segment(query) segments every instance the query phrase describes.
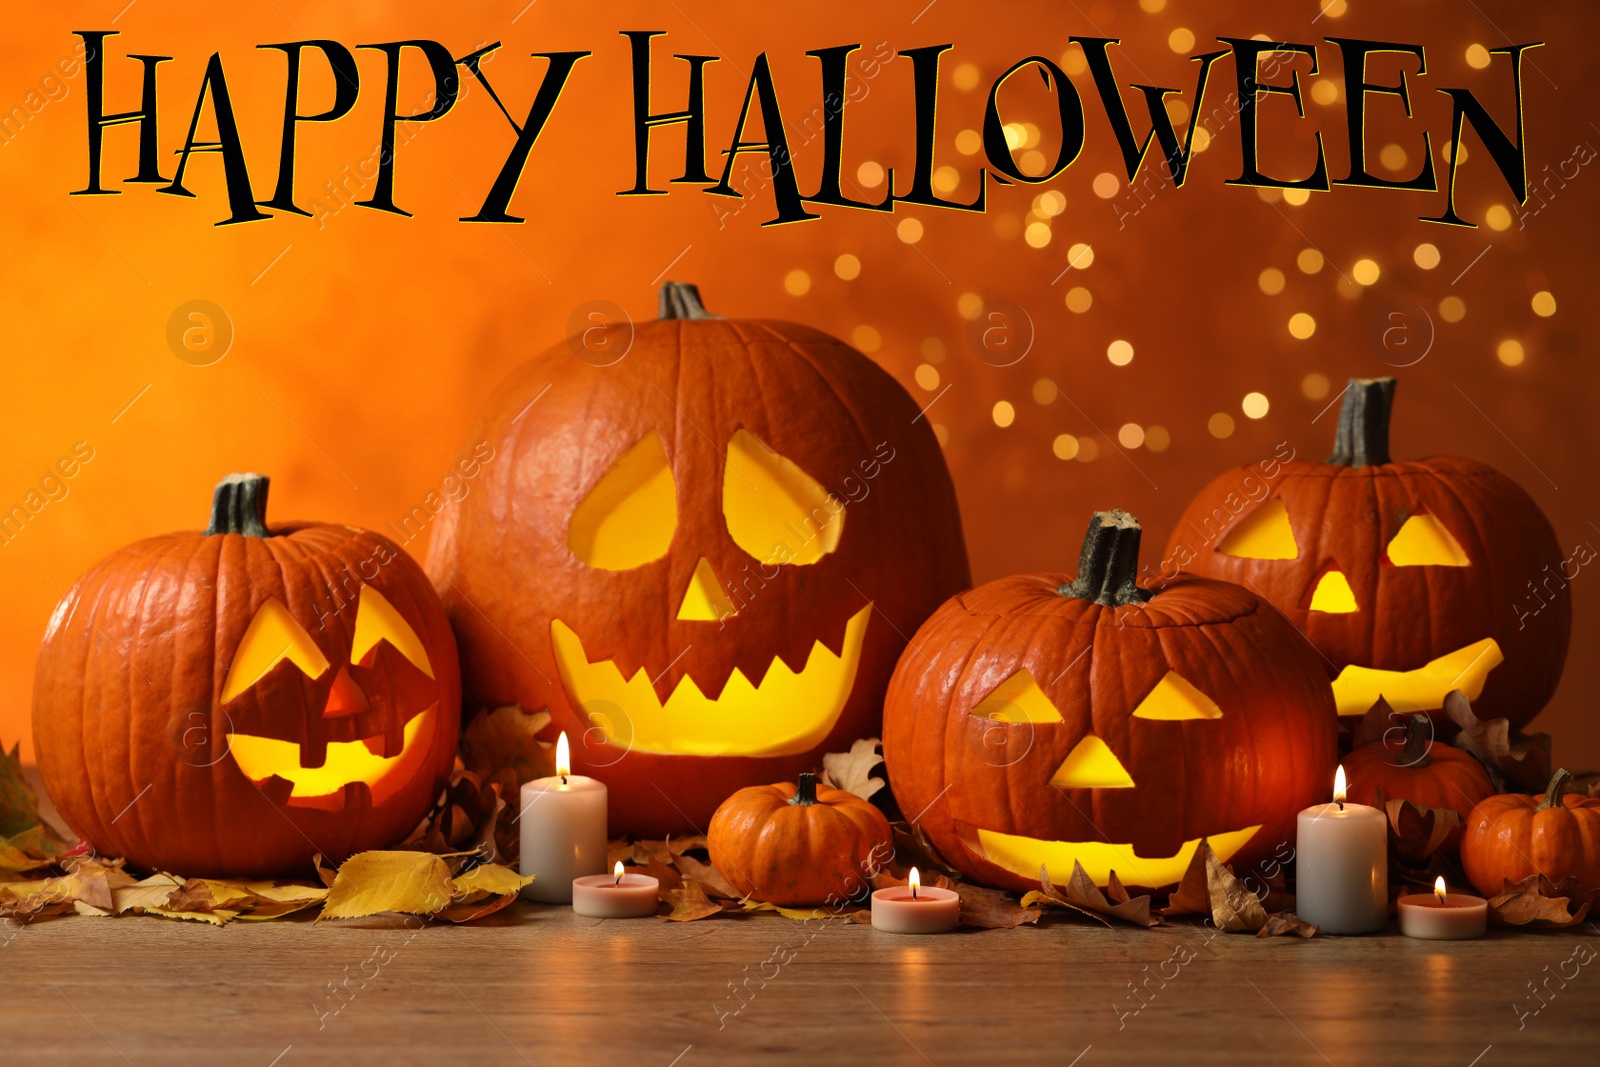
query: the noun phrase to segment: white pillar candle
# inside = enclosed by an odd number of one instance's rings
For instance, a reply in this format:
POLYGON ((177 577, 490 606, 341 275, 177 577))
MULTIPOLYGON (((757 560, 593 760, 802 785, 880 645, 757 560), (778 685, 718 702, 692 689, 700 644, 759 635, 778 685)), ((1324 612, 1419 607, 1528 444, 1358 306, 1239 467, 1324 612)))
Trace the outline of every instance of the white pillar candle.
POLYGON ((625 873, 623 864, 620 860, 615 863, 612 875, 594 875, 575 878, 572 883, 572 898, 573 910, 576 914, 599 918, 628 918, 654 916, 657 912, 659 901, 659 879, 640 873, 625 873))
POLYGON ((574 879, 580 876, 602 874, 606 869, 607 843, 607 791, 604 784, 590 777, 571 775, 567 736, 562 732, 557 743, 557 772, 555 776, 533 780, 521 786, 520 829, 520 869, 523 876, 533 875, 535 880, 521 891, 525 899, 549 903, 571 903, 574 879))
POLYGON ((1472 895, 1447 893, 1445 880, 1441 875, 1436 881, 1433 894, 1414 894, 1400 897, 1397 902, 1397 912, 1400 931, 1407 936, 1426 939, 1472 939, 1486 934, 1488 908, 1486 899, 1472 895))
POLYGON ((908 885, 877 890, 871 896, 871 923, 875 929, 896 934, 933 934, 952 931, 959 923, 959 895, 952 890, 920 886, 919 872, 914 866, 910 872, 908 885))
POLYGON ((1384 930, 1388 911, 1387 863, 1387 816, 1377 808, 1345 802, 1345 778, 1342 766, 1337 771, 1334 803, 1312 806, 1299 813, 1297 826, 1295 914, 1329 934, 1357 934, 1384 930))

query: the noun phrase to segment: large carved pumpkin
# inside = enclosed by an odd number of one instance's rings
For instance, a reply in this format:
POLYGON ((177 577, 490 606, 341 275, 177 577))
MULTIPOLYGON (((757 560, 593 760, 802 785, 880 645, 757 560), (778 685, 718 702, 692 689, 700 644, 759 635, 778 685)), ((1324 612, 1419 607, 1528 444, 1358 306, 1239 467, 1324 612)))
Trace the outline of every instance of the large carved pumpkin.
POLYGON ((1324 463, 1296 459, 1275 467, 1270 478, 1248 466, 1221 476, 1196 497, 1172 535, 1168 553, 1176 567, 1246 585, 1274 603, 1328 659, 1340 716, 1361 716, 1382 697, 1399 713, 1427 712, 1441 730, 1450 726, 1442 705, 1449 690, 1462 689, 1481 718, 1505 718, 1520 729, 1545 705, 1558 682, 1571 631, 1571 599, 1554 530, 1532 499, 1513 481, 1483 463, 1448 455, 1398 463, 1389 457, 1388 430, 1395 380, 1351 380, 1341 411, 1333 457, 1324 463))
POLYGON ((267 477, 234 474, 217 487, 209 529, 146 539, 115 552, 80 578, 52 614, 39 655, 34 687, 33 727, 38 762, 45 786, 64 819, 102 854, 189 876, 309 875, 316 852, 331 861, 389 844, 413 828, 437 795, 454 760, 460 709, 457 653, 446 616, 422 569, 386 537, 345 525, 299 523, 266 527, 267 477))
POLYGON ((1247 865, 1293 844, 1297 812, 1326 796, 1336 757, 1333 703, 1319 656, 1272 607, 1237 585, 1179 575, 1155 591, 1136 585, 1140 527, 1130 514, 1097 512, 1085 539, 1076 579, 1057 573, 1008 577, 961 594, 943 605, 917 632, 898 666, 885 703, 884 755, 897 800, 949 862, 981 883, 1012 889, 1039 888, 1041 865, 1063 884, 1077 861, 1100 886, 1113 871, 1126 884, 1157 888, 1178 882, 1203 837, 1222 860, 1247 865))
POLYGON ((718 804, 740 787, 793 778, 818 764, 821 754, 877 732, 882 695, 907 635, 945 598, 969 582, 954 492, 936 439, 909 396, 890 376, 852 348, 814 329, 789 323, 716 318, 703 311, 694 287, 667 283, 658 321, 610 326, 561 344, 528 363, 493 395, 472 440, 489 442, 504 460, 485 467, 474 491, 441 518, 428 563, 458 633, 469 707, 510 703, 551 710, 555 726, 574 737, 573 768, 607 782, 613 830, 648 836, 705 827, 718 804), (626 352, 613 363, 592 352, 626 352))

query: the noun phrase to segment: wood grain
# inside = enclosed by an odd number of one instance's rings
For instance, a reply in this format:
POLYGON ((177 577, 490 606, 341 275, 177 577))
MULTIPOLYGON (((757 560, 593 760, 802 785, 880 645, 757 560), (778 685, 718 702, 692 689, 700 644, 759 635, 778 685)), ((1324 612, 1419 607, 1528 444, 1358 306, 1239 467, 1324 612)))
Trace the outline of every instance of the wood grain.
POLYGON ((690 922, 579 919, 564 907, 519 904, 482 925, 409 927, 398 917, 339 922, 234 923, 222 930, 146 917, 49 919, 5 927, 0 937, 0 1061, 8 1065, 74 1062, 145 1065, 459 1064, 498 1065, 620 1062, 661 1067, 762 1062, 817 1064, 1336 1064, 1476 1065, 1592 1062, 1600 1024, 1600 958, 1580 967, 1600 943, 1595 926, 1551 933, 1495 933, 1481 942, 1420 942, 1392 934, 1366 938, 1264 941, 1181 923, 1149 932, 1049 919, 1041 927, 909 939, 839 922, 800 923, 767 915, 690 922), (1520 1020, 1516 1007, 1539 1008, 1527 985, 1548 980, 1545 1007, 1520 1020))

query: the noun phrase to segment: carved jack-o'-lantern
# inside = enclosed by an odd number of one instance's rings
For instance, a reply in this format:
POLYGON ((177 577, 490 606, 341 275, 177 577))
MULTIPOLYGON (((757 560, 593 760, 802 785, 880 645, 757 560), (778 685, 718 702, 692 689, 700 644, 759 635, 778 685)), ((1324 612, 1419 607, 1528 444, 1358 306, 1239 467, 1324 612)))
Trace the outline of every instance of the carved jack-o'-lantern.
POLYGON ((118 551, 86 573, 56 607, 40 650, 34 688, 34 730, 38 762, 47 790, 67 822, 103 854, 195 877, 307 874, 315 852, 331 860, 389 844, 413 828, 435 798, 453 761, 459 721, 459 670, 454 640, 438 598, 418 565, 381 535, 342 525, 302 523, 266 528, 267 477, 235 474, 218 485, 209 529, 148 539, 118 551))
POLYGON ((1333 703, 1319 656, 1273 608, 1237 585, 1180 575, 1154 592, 1136 585, 1140 527, 1130 514, 1098 512, 1089 527, 1075 580, 1060 574, 1011 576, 956 596, 934 613, 913 638, 898 666, 885 703, 884 756, 898 802, 951 864, 983 883, 1012 889, 1038 888, 1041 866, 1063 883, 1077 862, 1103 886, 1113 869, 1125 884, 1157 888, 1178 882, 1203 837, 1222 860, 1248 865, 1293 843, 1297 812, 1325 795, 1336 757, 1333 703))
POLYGON ((709 317, 692 286, 666 283, 658 321, 612 327, 558 346, 523 366, 492 399, 473 440, 489 441, 505 460, 486 466, 474 491, 441 517, 428 564, 457 629, 469 706, 510 703, 551 710, 555 727, 573 735, 573 767, 607 782, 614 830, 652 836, 705 826, 719 803, 742 786, 793 778, 826 752, 876 732, 882 693, 907 635, 941 601, 969 581, 953 488, 936 439, 909 396, 887 373, 845 344, 803 325, 709 317), (615 362, 574 356, 626 349, 615 362))
POLYGON ((1222 476, 1200 493, 1183 516, 1168 548, 1174 563, 1187 570, 1244 584, 1275 604, 1327 658, 1340 716, 1362 716, 1382 697, 1399 712, 1427 712, 1444 727, 1443 698, 1453 689, 1463 690, 1483 719, 1503 717, 1521 728, 1544 706, 1556 686, 1565 657, 1571 625, 1571 596, 1561 575, 1562 555, 1550 524, 1526 492, 1504 475, 1477 461, 1447 456, 1394 463, 1388 453, 1388 428, 1395 380, 1351 380, 1341 410, 1334 456, 1325 463, 1291 459, 1265 481, 1248 468, 1222 476), (1246 484, 1263 490, 1248 504, 1239 490, 1246 484))

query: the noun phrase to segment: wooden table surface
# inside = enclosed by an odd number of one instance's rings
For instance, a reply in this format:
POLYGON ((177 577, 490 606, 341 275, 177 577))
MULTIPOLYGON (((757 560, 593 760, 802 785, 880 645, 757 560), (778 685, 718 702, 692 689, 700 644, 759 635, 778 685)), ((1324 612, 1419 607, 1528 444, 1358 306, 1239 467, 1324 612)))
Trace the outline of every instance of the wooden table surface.
POLYGON ((1600 1038, 1600 928, 1492 935, 1477 942, 1422 942, 1398 936, 1258 940, 1181 922, 1152 931, 1048 919, 1038 928, 905 938, 837 921, 799 922, 763 915, 684 922, 579 919, 567 908, 519 903, 489 920, 469 926, 409 925, 398 916, 339 922, 236 922, 222 929, 149 917, 47 919, 4 926, 0 951, 0 1063, 173 1065, 430 1064, 508 1065, 625 1062, 636 1067, 766 1062, 910 1064, 1240 1064, 1571 1065, 1595 1062, 1600 1038))

